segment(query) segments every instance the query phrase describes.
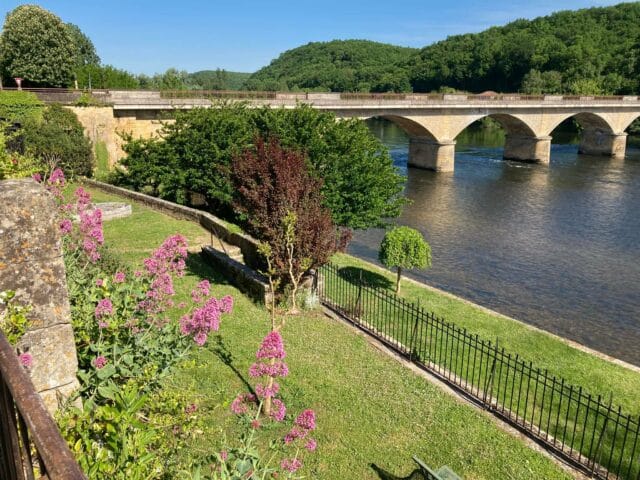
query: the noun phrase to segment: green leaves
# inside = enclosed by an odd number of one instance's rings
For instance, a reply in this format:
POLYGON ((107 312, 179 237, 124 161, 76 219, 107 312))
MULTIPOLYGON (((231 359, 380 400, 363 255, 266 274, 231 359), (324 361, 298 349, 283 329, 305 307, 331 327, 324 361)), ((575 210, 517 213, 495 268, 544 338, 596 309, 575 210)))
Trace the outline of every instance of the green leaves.
POLYGON ((209 207, 221 214, 230 214, 234 191, 230 178, 232 158, 253 145, 254 137, 277 138, 282 147, 304 152, 313 175, 323 179, 321 190, 324 197, 324 206, 330 210, 334 224, 359 229, 383 225, 387 219, 397 217, 405 201, 401 196, 403 180, 394 167, 388 151, 371 133, 364 123, 357 119, 337 121, 334 114, 316 110, 309 106, 299 106, 293 109, 249 109, 245 104, 222 104, 210 109, 197 109, 177 113, 175 123, 166 125, 162 136, 164 140, 128 140, 124 150, 129 154, 121 163, 127 168, 114 179, 117 183, 130 186, 140 191, 181 203, 188 203, 189 192, 203 193, 209 207))
POLYGON ((69 85, 72 80, 73 72, 77 55, 77 48, 65 24, 55 15, 35 5, 21 5, 8 14, 0 38, 0 67, 6 77, 22 77, 29 86, 47 86, 60 87, 69 85))
POLYGON ((408 227, 403 226, 396 227, 386 233, 381 244, 379 255, 379 259, 387 268, 399 267, 404 269, 419 268, 425 268, 431 266, 431 250, 429 245, 418 231, 408 227))

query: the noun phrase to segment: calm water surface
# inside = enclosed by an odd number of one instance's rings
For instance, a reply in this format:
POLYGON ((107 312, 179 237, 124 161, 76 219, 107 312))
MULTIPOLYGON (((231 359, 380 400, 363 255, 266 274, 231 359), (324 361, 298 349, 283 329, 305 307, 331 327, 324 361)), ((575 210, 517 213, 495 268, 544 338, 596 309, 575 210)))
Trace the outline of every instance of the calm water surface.
MULTIPOLYGON (((576 134, 554 134, 550 166, 502 161, 503 134, 501 130, 466 130, 458 139, 454 174, 437 173, 407 168, 408 139, 398 127, 384 120, 369 120, 370 129, 389 147, 395 163, 406 176, 405 194, 412 202, 397 222, 419 229, 432 245, 433 263, 432 269, 411 273, 414 278, 640 366, 640 140, 631 138, 625 161, 578 155, 576 134)), ((378 228, 356 233, 350 248, 352 254, 377 262, 377 251, 384 232, 378 228)))

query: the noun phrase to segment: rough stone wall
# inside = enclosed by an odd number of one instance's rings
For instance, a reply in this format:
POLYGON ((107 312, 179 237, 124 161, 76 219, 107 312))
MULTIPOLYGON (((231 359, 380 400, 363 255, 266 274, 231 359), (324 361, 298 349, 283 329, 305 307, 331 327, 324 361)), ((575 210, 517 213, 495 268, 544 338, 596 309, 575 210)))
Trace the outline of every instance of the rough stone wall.
POLYGON ((21 351, 29 350, 33 357, 31 376, 36 389, 40 394, 48 410, 54 413, 60 402, 80 386, 77 379, 77 358, 72 328, 64 262, 62 257, 61 242, 57 220, 52 213, 56 207, 53 197, 40 185, 30 179, 0 181, 0 290, 14 290, 20 303, 33 306, 29 316, 31 323, 29 330, 20 341, 21 351))
POLYGON ((171 121, 159 119, 155 112, 133 111, 115 111, 112 106, 102 107, 85 107, 69 106, 68 108, 74 112, 85 129, 85 133, 90 139, 94 145, 98 142, 104 142, 107 147, 110 167, 125 155, 122 147, 124 143, 119 133, 131 134, 134 138, 150 138, 157 135, 162 126, 162 121, 171 121))

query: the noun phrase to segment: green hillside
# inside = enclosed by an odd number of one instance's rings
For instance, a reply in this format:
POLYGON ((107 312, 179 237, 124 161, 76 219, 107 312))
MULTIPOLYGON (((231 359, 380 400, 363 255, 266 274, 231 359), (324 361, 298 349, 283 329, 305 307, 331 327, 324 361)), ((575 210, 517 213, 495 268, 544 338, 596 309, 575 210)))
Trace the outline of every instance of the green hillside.
POLYGON ((535 93, 571 92, 577 94, 620 94, 637 92, 640 67, 638 60, 640 36, 640 1, 608 7, 559 12, 532 20, 518 20, 502 27, 494 27, 477 34, 456 35, 422 49, 414 62, 411 72, 411 82, 415 91, 426 92, 446 86, 474 92, 488 90, 535 93))
POLYGON ((474 92, 493 90, 501 92, 599 94, 625 94, 639 92, 640 81, 640 1, 612 6, 560 12, 530 20, 518 20, 501 27, 492 27, 480 33, 453 36, 419 50, 362 40, 352 40, 311 43, 285 52, 268 65, 249 77, 244 87, 253 90, 295 90, 397 92, 409 91, 424 92, 453 89, 474 92))
POLYGON ((267 66, 252 75, 246 82, 246 88, 253 90, 307 90, 330 91, 411 91, 408 74, 411 61, 419 50, 363 40, 335 40, 330 42, 315 42, 284 52, 267 66))

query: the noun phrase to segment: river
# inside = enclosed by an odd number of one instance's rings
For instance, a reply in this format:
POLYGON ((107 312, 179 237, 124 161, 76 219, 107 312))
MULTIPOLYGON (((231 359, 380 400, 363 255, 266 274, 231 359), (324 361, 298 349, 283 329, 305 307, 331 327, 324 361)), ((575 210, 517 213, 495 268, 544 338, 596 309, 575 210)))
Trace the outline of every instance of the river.
MULTIPOLYGON (((436 173, 407 167, 408 139, 402 130, 386 120, 372 119, 367 124, 389 149, 396 165, 406 177, 405 194, 411 201, 397 222, 420 230, 432 247, 433 265, 431 269, 408 273, 413 278, 610 355, 640 365, 640 139, 630 138, 626 157, 623 161, 577 154, 578 134, 569 132, 554 134, 550 166, 503 161, 504 133, 499 129, 469 128, 456 139, 455 173, 436 173)), ((377 251, 384 232, 378 228, 355 233, 348 252, 377 264, 377 251)))

